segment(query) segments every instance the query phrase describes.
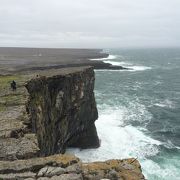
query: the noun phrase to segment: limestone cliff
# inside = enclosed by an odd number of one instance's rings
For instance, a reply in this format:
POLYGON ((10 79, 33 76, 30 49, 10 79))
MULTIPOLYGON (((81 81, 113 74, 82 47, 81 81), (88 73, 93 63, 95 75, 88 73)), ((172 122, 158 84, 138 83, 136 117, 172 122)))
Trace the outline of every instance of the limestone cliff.
POLYGON ((97 109, 93 91, 94 89, 94 70, 90 67, 78 69, 80 68, 71 69, 71 73, 54 75, 50 77, 41 76, 28 82, 26 86, 30 95, 28 104, 27 109, 31 118, 33 132, 37 134, 41 155, 48 155, 56 153, 64 153, 66 146, 73 146, 85 148, 95 147, 99 147, 99 142, 94 122, 98 117, 97 109))
POLYGON ((84 148, 99 147, 99 141, 94 123, 98 116, 94 94, 94 70, 90 67, 81 67, 77 68, 71 68, 41 71, 28 72, 25 74, 17 74, 0 76, 0 179, 11 179, 15 180, 19 179, 38 180, 56 179, 61 180, 99 180, 104 178, 112 180, 117 180, 121 179, 130 180, 135 180, 144 179, 139 162, 135 159, 117 160, 110 160, 105 162, 83 163, 76 157, 69 155, 62 155, 58 153, 64 153, 67 146, 84 148), (12 92, 9 88, 9 83, 13 80, 17 81, 17 90, 12 92))

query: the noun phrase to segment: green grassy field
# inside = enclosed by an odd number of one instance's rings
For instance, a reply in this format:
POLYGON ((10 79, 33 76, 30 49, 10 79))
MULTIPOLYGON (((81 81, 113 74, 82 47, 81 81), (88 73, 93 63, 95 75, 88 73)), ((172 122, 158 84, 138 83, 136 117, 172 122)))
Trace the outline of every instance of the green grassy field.
POLYGON ((11 106, 15 106, 24 104, 26 100, 26 93, 27 95, 26 88, 25 89, 24 85, 27 80, 27 77, 23 75, 9 75, 5 76, 0 76, 0 111, 2 111, 6 110, 7 107, 11 106), (12 90, 10 85, 13 80, 16 82, 17 86, 17 90, 15 91, 12 90))

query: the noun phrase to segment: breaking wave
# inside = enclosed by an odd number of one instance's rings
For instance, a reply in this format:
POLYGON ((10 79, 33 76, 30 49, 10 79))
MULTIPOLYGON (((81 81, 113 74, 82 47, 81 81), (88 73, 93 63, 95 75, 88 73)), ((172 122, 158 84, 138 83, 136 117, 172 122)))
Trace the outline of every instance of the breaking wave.
MULTIPOLYGON (((150 67, 138 65, 133 65, 132 63, 128 62, 121 61, 122 57, 120 56, 114 55, 110 55, 106 58, 92 59, 90 60, 100 60, 104 62, 104 63, 108 63, 114 66, 122 66, 126 68, 129 68, 128 72, 129 71, 141 71, 153 69, 150 67)), ((127 70, 122 70, 125 71, 127 70)), ((121 69, 120 71, 122 71, 121 69)))
POLYGON ((109 60, 116 59, 117 56, 115 55, 109 55, 108 57, 104 58, 94 58, 89 60, 101 60, 99 61, 109 60))

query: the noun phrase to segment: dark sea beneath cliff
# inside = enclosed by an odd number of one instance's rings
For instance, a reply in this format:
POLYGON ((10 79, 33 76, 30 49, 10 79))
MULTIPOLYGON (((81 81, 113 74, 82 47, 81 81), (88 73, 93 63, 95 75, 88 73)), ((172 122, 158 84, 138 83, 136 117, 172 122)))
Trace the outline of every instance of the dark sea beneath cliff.
POLYGON ((116 65, 120 65, 132 68, 132 70, 95 70, 96 77, 95 92, 99 115, 99 119, 95 122, 101 142, 101 147, 97 149, 85 150, 81 150, 76 149, 70 150, 85 161, 93 161, 134 157, 138 159, 142 166, 143 172, 147 179, 152 180, 175 180, 180 179, 180 49, 138 49, 134 50, 126 49, 110 49, 108 50, 103 50, 111 55, 107 58, 103 59, 98 59, 116 65))

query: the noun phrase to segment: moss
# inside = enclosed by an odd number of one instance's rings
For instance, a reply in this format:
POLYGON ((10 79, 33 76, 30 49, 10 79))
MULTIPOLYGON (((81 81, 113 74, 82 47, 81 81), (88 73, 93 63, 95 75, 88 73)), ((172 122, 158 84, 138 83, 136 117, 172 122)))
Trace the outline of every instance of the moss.
POLYGON ((25 103, 26 98, 27 97, 23 95, 9 94, 10 95, 1 97, 0 103, 4 105, 5 106, 12 106, 21 105, 25 103))
POLYGON ((111 166, 105 163, 101 162, 97 162, 95 163, 90 163, 85 165, 84 167, 87 169, 89 170, 87 171, 94 172, 95 172, 99 170, 107 170, 111 169, 111 166))
POLYGON ((27 78, 26 76, 18 75, 8 75, 4 76, 0 76, 0 112, 4 111, 10 106, 14 106, 23 105, 25 103, 26 99, 26 90, 24 86, 24 82, 25 83, 27 78), (16 91, 12 91, 10 87, 10 84, 14 79, 17 83, 17 89, 16 91))
POLYGON ((55 162, 60 165, 62 166, 60 167, 64 167, 64 168, 69 166, 70 165, 75 164, 79 162, 80 162, 79 158, 78 158, 73 155, 63 154, 65 155, 55 155, 47 157, 47 159, 55 162))
POLYGON ((0 75, 0 94, 2 90, 6 90, 9 89, 10 91, 10 84, 13 80, 17 82, 17 87, 20 88, 24 85, 25 82, 31 78, 32 78, 33 75, 23 75, 16 74, 12 75, 3 75, 5 76, 0 75))
POLYGON ((10 87, 10 83, 14 80, 16 81, 22 78, 20 77, 22 76, 14 75, 10 75, 8 76, 0 76, 0 86, 1 84, 0 89, 1 89, 5 88, 10 87))

